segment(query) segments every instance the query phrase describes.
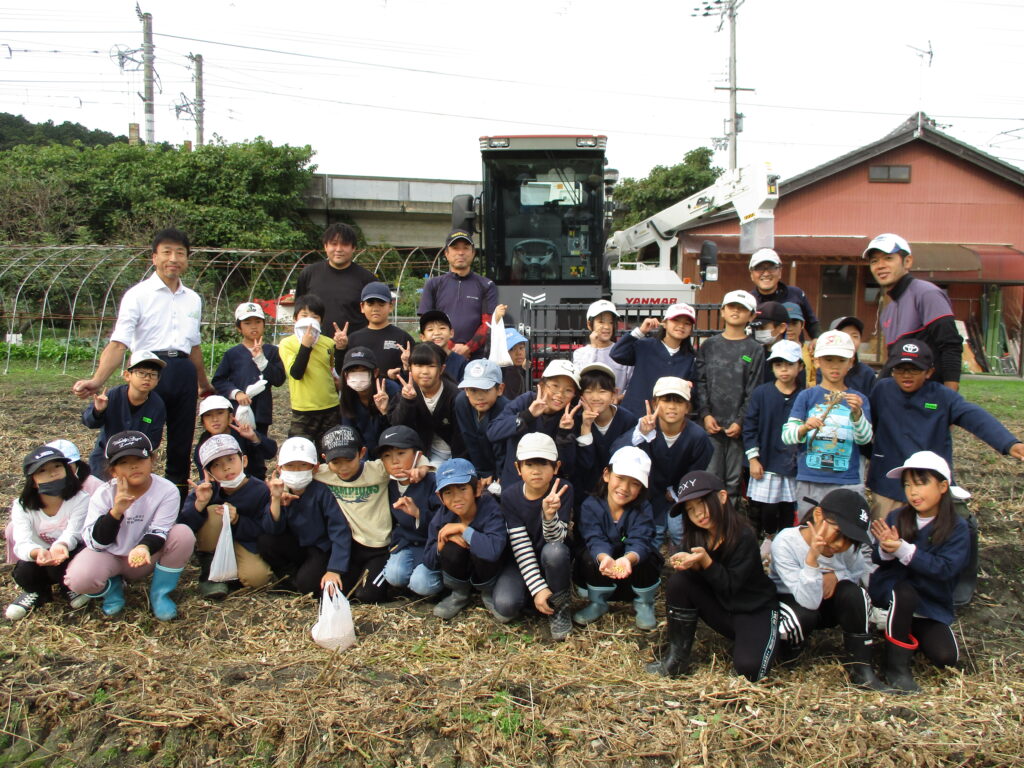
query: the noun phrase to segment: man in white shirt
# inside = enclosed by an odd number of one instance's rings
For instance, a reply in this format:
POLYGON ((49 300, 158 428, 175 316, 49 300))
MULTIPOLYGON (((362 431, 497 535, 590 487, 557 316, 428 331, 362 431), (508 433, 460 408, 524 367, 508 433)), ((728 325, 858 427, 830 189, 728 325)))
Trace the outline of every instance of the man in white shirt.
POLYGON ((156 390, 166 405, 167 428, 165 477, 177 485, 183 500, 186 493, 198 395, 211 388, 204 366, 200 344, 201 297, 181 283, 180 276, 187 270, 190 245, 187 234, 173 228, 159 231, 154 237, 152 252, 153 275, 127 290, 122 298, 115 327, 92 378, 76 381, 71 392, 84 399, 100 392, 110 375, 121 368, 125 352, 147 349, 166 362, 156 390))

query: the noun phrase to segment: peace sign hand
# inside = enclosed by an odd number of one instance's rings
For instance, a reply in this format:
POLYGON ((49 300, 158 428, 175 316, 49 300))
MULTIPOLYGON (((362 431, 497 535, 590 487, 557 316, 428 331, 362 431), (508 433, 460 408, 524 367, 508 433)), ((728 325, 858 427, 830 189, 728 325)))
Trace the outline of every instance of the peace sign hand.
POLYGON ((198 485, 189 478, 187 482, 190 488, 195 494, 195 506, 198 511, 203 511, 212 498, 213 493, 212 480, 208 472, 204 471, 204 482, 198 485))
POLYGON ((252 356, 254 359, 258 358, 263 355, 263 351, 262 347, 263 343, 263 339, 262 335, 256 339, 253 346, 250 351, 252 356))
POLYGON ((338 327, 337 322, 333 323, 334 331, 333 341, 337 349, 345 349, 348 344, 348 332, 349 324, 347 321, 342 329, 338 327))
POLYGON ((543 384, 537 384, 537 396, 530 404, 528 409, 531 415, 532 415, 536 418, 540 416, 546 411, 548 403, 544 386, 543 384))
POLYGON ((401 363, 402 370, 409 370, 410 366, 411 348, 411 342, 407 342, 400 355, 401 363))
POLYGON ((116 485, 115 494, 110 514, 117 519, 122 519, 124 514, 134 501, 136 497, 130 493, 126 483, 118 482, 116 485))
POLYGON ((386 380, 382 378, 376 380, 376 393, 373 397, 373 402, 382 415, 386 415, 390 399, 386 389, 386 380))
POLYGON ((576 406, 570 410, 571 404, 567 404, 563 414, 559 421, 559 428, 565 430, 571 430, 575 427, 575 422, 574 418, 576 414, 582 407, 582 402, 579 402, 576 406))
POLYGON ((239 422, 236 418, 232 417, 231 422, 232 425, 241 437, 253 443, 259 443, 260 441, 253 427, 247 423, 239 422))
POLYGON ((404 399, 411 400, 415 400, 417 396, 417 391, 411 379, 407 381, 398 373, 397 378, 402 386, 401 394, 404 399))
POLYGON ((657 420, 660 410, 660 403, 652 410, 650 401, 645 401, 646 409, 646 415, 639 420, 639 428, 641 433, 645 435, 655 430, 657 424, 657 420))
POLYGON ((561 478, 555 478, 548 495, 543 499, 542 506, 542 513, 547 520, 552 520, 557 515, 562 503, 562 497, 570 487, 567 483, 559 489, 561 478))

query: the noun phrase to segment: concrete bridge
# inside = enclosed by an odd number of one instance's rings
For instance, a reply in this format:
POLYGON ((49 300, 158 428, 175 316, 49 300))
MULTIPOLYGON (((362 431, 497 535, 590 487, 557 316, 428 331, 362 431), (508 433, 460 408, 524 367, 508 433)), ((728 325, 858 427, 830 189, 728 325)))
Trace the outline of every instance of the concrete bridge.
POLYGON ((349 220, 360 228, 369 244, 383 243, 393 246, 435 248, 442 246, 451 224, 451 202, 453 197, 460 194, 480 195, 481 183, 477 181, 402 178, 317 174, 305 196, 305 213, 315 222, 323 226, 335 220, 349 220))

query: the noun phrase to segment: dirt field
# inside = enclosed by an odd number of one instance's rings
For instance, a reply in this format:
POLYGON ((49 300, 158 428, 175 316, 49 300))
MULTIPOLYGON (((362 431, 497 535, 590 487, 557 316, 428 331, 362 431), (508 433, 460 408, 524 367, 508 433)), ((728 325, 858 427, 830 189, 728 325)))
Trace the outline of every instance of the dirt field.
MULTIPOLYGON (((534 619, 500 627, 478 606, 448 625, 431 617, 431 605, 401 600, 384 607, 354 606, 359 643, 339 656, 320 650, 308 637, 317 610, 314 601, 271 592, 237 592, 217 606, 198 599, 190 567, 177 594, 182 619, 163 625, 149 615, 141 584, 130 588, 123 619, 105 621, 96 605, 74 614, 53 604, 18 622, 0 624, 0 766, 533 766, 941 766, 1024 766, 1024 634, 1022 630, 1024 469, 959 432, 956 456, 960 482, 973 491, 982 534, 980 594, 955 624, 963 652, 962 670, 938 673, 919 664, 916 672, 925 692, 917 697, 886 696, 849 689, 837 661, 839 636, 825 631, 800 661, 753 685, 731 674, 726 646, 703 628, 698 633, 695 676, 668 682, 643 673, 662 634, 636 631, 628 604, 560 645, 549 642, 545 623, 534 619)), ((93 437, 77 420, 82 404, 66 394, 75 377, 22 371, 0 378, 0 519, 21 485, 20 458, 36 443, 59 436, 71 437, 85 453, 93 437)), ((1008 415, 1009 428, 1024 435, 1024 414, 1017 410, 1024 388, 1019 382, 986 397, 1008 415)), ((17 593, 6 566, 0 579, 4 605, 17 593)))

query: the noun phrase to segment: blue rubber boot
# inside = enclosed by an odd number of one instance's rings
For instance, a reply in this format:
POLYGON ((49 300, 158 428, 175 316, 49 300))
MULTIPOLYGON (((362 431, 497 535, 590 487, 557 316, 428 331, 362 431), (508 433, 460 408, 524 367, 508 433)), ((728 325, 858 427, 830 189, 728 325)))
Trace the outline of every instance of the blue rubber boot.
POLYGON ((609 611, 608 598, 615 592, 616 587, 595 586, 588 584, 587 589, 589 604, 571 616, 574 622, 581 625, 586 625, 594 622, 609 611))
POLYGON ((644 588, 633 587, 635 598, 633 602, 636 626, 642 630, 653 630, 658 626, 655 614, 655 598, 660 585, 660 580, 650 587, 644 588))
POLYGON ((156 564, 151 581, 149 596, 151 608, 155 617, 162 621, 170 621, 177 617, 177 607, 175 603, 170 597, 170 593, 177 587, 183 568, 173 569, 165 567, 160 564, 156 564))
POLYGON ((95 598, 103 597, 102 610, 105 615, 109 617, 115 616, 121 612, 125 606, 125 601, 123 581, 123 576, 115 576, 109 578, 105 589, 99 593, 88 597, 95 598))

